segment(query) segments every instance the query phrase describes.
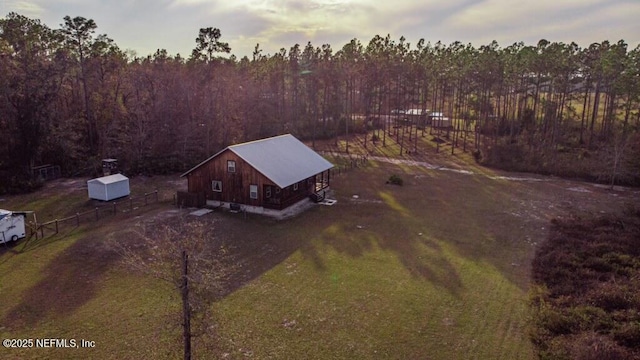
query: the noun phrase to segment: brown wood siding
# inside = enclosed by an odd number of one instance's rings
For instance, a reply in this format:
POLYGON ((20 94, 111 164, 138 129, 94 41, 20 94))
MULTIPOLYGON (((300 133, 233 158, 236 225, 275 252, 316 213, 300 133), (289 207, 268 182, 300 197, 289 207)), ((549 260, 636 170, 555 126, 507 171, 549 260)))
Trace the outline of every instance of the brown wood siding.
POLYGON ((271 181, 243 160, 230 150, 226 150, 213 159, 196 169, 188 175, 188 191, 195 193, 204 192, 207 200, 216 200, 226 202, 234 202, 254 206, 263 206, 262 202, 263 196, 263 185, 270 185, 275 186, 271 181), (253 199, 249 198, 250 185, 258 185, 258 199, 253 199), (218 180, 222 181, 222 192, 214 192, 212 189, 212 180, 218 180), (235 173, 229 173, 227 170, 227 163, 228 159, 236 162, 235 173))
POLYGON ((318 174, 298 182, 298 189, 293 191, 294 185, 281 189, 276 193, 277 186, 271 181, 230 150, 226 150, 187 175, 188 181, 188 192, 193 193, 204 194, 205 199, 244 204, 254 206, 260 206, 277 209, 282 209, 303 199, 312 193, 329 185, 329 171, 318 174), (222 192, 213 192, 212 185, 213 180, 222 181, 222 192), (258 193, 257 199, 250 199, 250 185, 257 185, 258 193), (228 160, 235 161, 235 173, 228 173, 227 163, 228 160), (269 186, 273 189, 271 198, 266 198, 265 189, 269 186), (317 188, 319 180, 320 188, 317 188))
POLYGON ((315 183, 315 176, 306 179, 297 183, 298 189, 294 191, 294 185, 289 186, 276 192, 275 186, 272 186, 271 194, 271 198, 266 198, 265 189, 263 189, 263 206, 268 208, 277 209, 283 209, 309 196, 313 191, 315 183))

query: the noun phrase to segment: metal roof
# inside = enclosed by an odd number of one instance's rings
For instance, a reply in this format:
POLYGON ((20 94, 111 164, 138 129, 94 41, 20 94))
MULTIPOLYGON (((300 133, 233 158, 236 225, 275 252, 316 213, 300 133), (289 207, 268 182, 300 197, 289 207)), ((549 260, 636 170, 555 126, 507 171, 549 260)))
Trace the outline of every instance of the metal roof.
POLYGON ((283 188, 332 168, 333 164, 328 161, 290 134, 278 136, 230 146, 212 156, 185 173, 181 176, 187 175, 202 165, 228 149, 236 154, 254 168, 276 184, 279 188, 283 188))
POLYGON ((124 180, 128 180, 129 179, 125 176, 121 174, 115 174, 107 176, 106 176, 89 180, 88 183, 91 182, 99 182, 106 185, 107 184, 116 183, 124 180))

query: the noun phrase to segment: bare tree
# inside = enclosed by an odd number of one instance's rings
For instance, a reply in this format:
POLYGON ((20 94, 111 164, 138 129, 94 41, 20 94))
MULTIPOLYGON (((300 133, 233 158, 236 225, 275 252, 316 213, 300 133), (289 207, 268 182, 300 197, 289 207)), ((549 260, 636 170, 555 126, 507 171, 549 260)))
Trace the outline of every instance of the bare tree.
MULTIPOLYGON (((122 256, 123 263, 130 269, 169 283, 181 293, 182 305, 181 325, 183 329, 184 359, 192 359, 192 337, 211 336, 213 325, 210 308, 212 303, 224 293, 225 285, 235 267, 232 263, 229 248, 213 240, 211 226, 199 221, 188 221, 181 219, 174 224, 157 227, 149 227, 141 226, 133 231, 136 236, 130 242, 114 241, 114 246, 122 256)), ((211 341, 203 341, 201 346, 212 345, 211 341)))
POLYGON ((603 168, 600 177, 600 181, 609 178, 609 185, 612 190, 617 181, 621 181, 624 183, 634 182, 639 170, 637 158, 638 150, 637 144, 640 143, 637 139, 640 139, 637 135, 632 135, 621 131, 616 133, 613 138, 603 150, 601 155, 603 159, 609 166, 603 168))

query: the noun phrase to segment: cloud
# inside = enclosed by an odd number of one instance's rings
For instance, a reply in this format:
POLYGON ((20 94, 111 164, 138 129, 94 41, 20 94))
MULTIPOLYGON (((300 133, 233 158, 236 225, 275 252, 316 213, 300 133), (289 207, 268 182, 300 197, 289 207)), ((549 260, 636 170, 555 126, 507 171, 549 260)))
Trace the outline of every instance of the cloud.
POLYGON ((304 46, 309 40, 316 46, 326 43, 330 43, 334 46, 341 46, 351 38, 363 35, 367 36, 368 32, 360 32, 362 28, 361 24, 375 11, 375 7, 365 2, 325 0, 306 1, 298 0, 269 0, 258 2, 254 2, 244 9, 269 19, 269 27, 264 29, 258 36, 262 41, 260 43, 266 53, 274 53, 283 47, 287 49, 297 43, 304 46))
POLYGON ((5 0, 4 6, 0 7, 0 16, 4 16, 11 12, 15 12, 21 15, 33 18, 39 18, 45 10, 35 1, 17 0, 5 0))
POLYGON ((199 6, 208 4, 210 5, 216 2, 214 2, 210 0, 171 0, 169 6, 169 8, 174 8, 188 6, 199 6))
POLYGON ((632 0, 539 0, 535 1, 513 0, 452 0, 448 1, 428 0, 417 2, 413 0, 397 0, 389 2, 358 0, 239 0, 245 10, 269 20, 261 30, 245 37, 237 37, 239 41, 251 38, 254 43, 259 42, 265 53, 274 53, 283 47, 288 49, 295 44, 305 45, 310 40, 315 47, 328 42, 336 51, 353 38, 359 39, 365 46, 373 36, 390 34, 394 40, 404 35, 411 44, 415 44, 421 38, 433 42, 441 40, 446 44, 455 41, 477 45, 489 44, 494 39, 505 46, 519 41, 534 45, 541 37, 553 41, 588 43, 601 40, 599 34, 620 34, 612 38, 628 38, 632 42, 638 39, 640 32, 631 14, 640 13, 640 2, 632 0))
POLYGON ((315 47, 328 42, 336 51, 353 38, 359 39, 365 46, 373 36, 390 34, 394 41, 403 35, 413 45, 421 38, 433 43, 439 40, 446 44, 456 41, 480 46, 496 39, 503 47, 522 40, 527 44, 535 44, 541 37, 551 41, 576 42, 582 46, 607 39, 614 41, 624 38, 633 48, 640 39, 640 22, 635 19, 640 12, 640 1, 636 0, 411 0, 378 1, 374 0, 138 0, 118 1, 116 6, 113 0, 0 0, 0 10, 6 13, 12 11, 41 20, 50 27, 57 28, 65 15, 78 16, 94 19, 98 26, 97 33, 106 33, 123 49, 134 49, 142 56, 164 47, 171 54, 189 55, 194 46, 198 30, 203 27, 218 27, 222 33, 222 41, 228 42, 236 56, 250 55, 256 43, 260 43, 263 53, 276 53, 281 48, 288 49, 296 43, 304 46, 310 40, 315 47))
MULTIPOLYGON (((544 38, 550 41, 579 42, 592 42, 597 41, 598 29, 602 30, 603 21, 609 24, 610 33, 618 32, 620 37, 627 35, 637 40, 637 36, 627 31, 620 31, 619 22, 614 20, 620 18, 621 14, 640 13, 640 2, 631 3, 623 1, 587 0, 567 0, 563 1, 553 0, 519 1, 517 6, 502 0, 490 0, 468 7, 451 17, 450 28, 454 35, 471 37, 474 42, 480 42, 487 43, 494 39, 501 43, 510 43, 521 41, 528 43, 535 43, 540 39, 544 38), (468 36, 473 33, 473 37, 468 36)), ((634 24, 633 20, 629 18, 624 22, 634 24)))

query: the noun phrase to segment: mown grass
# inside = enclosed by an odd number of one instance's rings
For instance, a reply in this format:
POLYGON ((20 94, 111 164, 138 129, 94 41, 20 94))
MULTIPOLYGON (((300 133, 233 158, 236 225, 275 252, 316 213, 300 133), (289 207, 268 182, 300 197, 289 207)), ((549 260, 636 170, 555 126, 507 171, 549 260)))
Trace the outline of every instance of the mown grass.
MULTIPOLYGON (((120 359, 129 358, 174 359, 180 357, 179 338, 172 315, 179 307, 179 300, 170 289, 166 289, 156 281, 121 272, 111 272, 102 275, 97 285, 99 289, 90 300, 70 313, 58 314, 52 313, 27 327, 3 329, 0 333, 1 338, 40 338, 75 339, 79 343, 81 339, 95 341, 95 348, 60 348, 2 349, 2 359, 34 359, 38 358, 57 359, 120 359)), ((21 280, 32 285, 39 282, 26 277, 21 280)), ((43 309, 48 307, 47 301, 43 301, 40 305, 43 309)), ((19 273, 11 272, 9 276, 23 276, 19 273)))
MULTIPOLYGON (((319 206, 288 221, 276 222, 256 216, 242 217, 214 212, 212 235, 249 250, 242 265, 250 275, 245 283, 211 306, 216 323, 208 337, 194 339, 196 358, 352 359, 357 358, 410 359, 420 358, 533 359, 533 349, 527 336, 529 267, 534 248, 521 240, 532 234, 511 215, 520 184, 496 181, 488 178, 371 161, 368 165, 331 179, 338 203, 333 206, 319 206), (402 177, 404 186, 384 184, 392 173, 402 177)), ((130 272, 120 266, 117 256, 102 246, 107 238, 127 240, 122 231, 136 223, 118 217, 64 233, 22 253, 17 246, 0 254, 0 302, 7 305, 0 309, 0 334, 4 337, 71 337, 96 341, 95 349, 2 349, 2 356, 10 358, 180 358, 179 299, 175 290, 167 284, 130 272)))
MULTIPOLYGON (((136 223, 124 215, 83 224, 79 227, 63 226, 60 233, 42 238, 31 237, 16 244, 0 245, 0 337, 14 339, 56 338, 94 341, 95 348, 62 348, 0 349, 0 359, 88 359, 160 358, 173 359, 179 356, 179 340, 172 317, 180 306, 174 290, 165 284, 127 271, 118 265, 118 256, 104 244, 109 236, 118 236, 122 228, 136 223)), ((0 205, 5 208, 36 211, 39 221, 46 221, 83 208, 87 204, 86 189, 56 189, 51 184, 38 192, 29 195, 7 197, 0 205)))
POLYGON ((526 333, 527 272, 513 266, 513 262, 525 263, 531 251, 512 241, 500 225, 488 230, 486 220, 477 218, 481 211, 486 215, 510 205, 508 199, 482 192, 469 196, 469 192, 447 193, 470 180, 456 175, 415 170, 409 174, 385 163, 349 173, 333 181, 339 203, 332 207, 321 207, 290 221, 286 226, 263 224, 272 227, 264 237, 284 237, 301 242, 301 248, 260 277, 216 304, 213 309, 218 319, 221 347, 219 356, 229 353, 233 359, 251 354, 256 358, 393 358, 397 359, 416 358, 448 359, 453 358, 532 358, 532 351, 526 333), (405 178, 407 185, 400 187, 384 184, 392 170, 405 178))

